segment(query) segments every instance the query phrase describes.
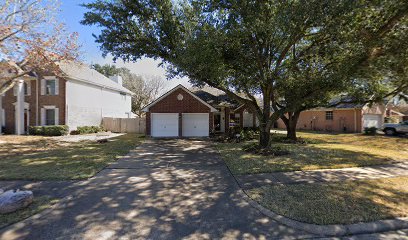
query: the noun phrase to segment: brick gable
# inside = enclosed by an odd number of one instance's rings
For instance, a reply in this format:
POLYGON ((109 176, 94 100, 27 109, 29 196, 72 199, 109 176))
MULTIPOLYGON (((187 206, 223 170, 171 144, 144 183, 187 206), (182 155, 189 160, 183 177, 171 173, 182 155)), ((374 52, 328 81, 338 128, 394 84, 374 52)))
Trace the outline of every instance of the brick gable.
POLYGON ((182 88, 176 89, 168 95, 161 99, 149 108, 149 110, 146 115, 146 127, 147 135, 151 135, 151 113, 179 113, 179 136, 183 135, 182 134, 182 113, 209 113, 209 128, 211 132, 213 128, 213 114, 208 106, 204 104, 193 96, 188 92, 182 88), (180 93, 183 97, 183 100, 178 100, 178 96, 180 93))

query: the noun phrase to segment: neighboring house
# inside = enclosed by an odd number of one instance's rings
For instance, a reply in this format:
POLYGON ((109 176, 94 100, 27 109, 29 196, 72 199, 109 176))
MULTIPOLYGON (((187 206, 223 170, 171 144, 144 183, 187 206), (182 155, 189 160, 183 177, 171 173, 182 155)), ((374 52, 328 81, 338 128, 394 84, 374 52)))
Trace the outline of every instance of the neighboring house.
MULTIPOLYGON (((349 103, 345 104, 341 104, 333 108, 320 108, 308 110, 301 112, 296 129, 303 130, 325 131, 334 132, 339 132, 360 133, 366 127, 373 127, 380 128, 384 121, 386 107, 382 104, 376 104, 370 107, 368 104, 354 104, 349 103)), ((280 128, 286 128, 282 120, 278 120, 275 127, 280 128)))
POLYGON ((386 112, 386 116, 388 119, 388 120, 392 122, 394 119, 397 123, 405 121, 406 117, 406 115, 402 113, 395 110, 394 110, 390 107, 391 108, 387 108, 386 112))
POLYGON ((146 127, 147 135, 154 137, 203 137, 208 136, 212 132, 228 132, 231 126, 251 127, 255 127, 257 123, 255 116, 243 106, 230 99, 221 91, 211 88, 194 89, 190 90, 181 85, 178 85, 148 105, 142 110, 146 112, 146 127))
POLYGON ((131 116, 131 98, 132 92, 122 86, 122 81, 120 77, 110 79, 96 71, 83 64, 71 62, 63 62, 58 64, 62 73, 62 77, 44 73, 38 73, 20 81, 0 98, 0 107, 3 111, 3 126, 6 133, 22 134, 27 132, 28 126, 47 125, 68 125, 70 130, 74 130, 79 126, 100 125, 103 117, 112 117, 125 118, 131 116))

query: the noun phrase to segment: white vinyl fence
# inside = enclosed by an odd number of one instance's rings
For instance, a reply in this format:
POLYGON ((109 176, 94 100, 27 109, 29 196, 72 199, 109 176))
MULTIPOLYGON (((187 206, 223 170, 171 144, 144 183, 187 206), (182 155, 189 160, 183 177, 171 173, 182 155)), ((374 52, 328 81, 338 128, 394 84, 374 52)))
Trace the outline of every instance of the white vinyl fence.
POLYGON ((136 133, 145 134, 146 130, 146 119, 144 118, 113 118, 105 117, 102 122, 102 126, 107 130, 112 132, 123 133, 136 133))

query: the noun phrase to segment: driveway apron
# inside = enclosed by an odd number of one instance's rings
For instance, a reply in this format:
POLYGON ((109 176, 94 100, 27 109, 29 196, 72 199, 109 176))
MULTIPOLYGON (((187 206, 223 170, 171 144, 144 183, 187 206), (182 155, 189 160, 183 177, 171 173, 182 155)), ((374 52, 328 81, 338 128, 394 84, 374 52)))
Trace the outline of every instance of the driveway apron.
POLYGON ((81 186, 72 191, 73 199, 63 206, 59 206, 48 214, 37 219, 24 221, 0 231, 0 239, 278 239, 307 238, 314 237, 309 234, 280 224, 263 215, 244 201, 238 192, 239 188, 222 160, 209 142, 200 140, 182 140, 149 140, 132 151, 126 156, 112 164, 88 181, 76 183, 81 186))

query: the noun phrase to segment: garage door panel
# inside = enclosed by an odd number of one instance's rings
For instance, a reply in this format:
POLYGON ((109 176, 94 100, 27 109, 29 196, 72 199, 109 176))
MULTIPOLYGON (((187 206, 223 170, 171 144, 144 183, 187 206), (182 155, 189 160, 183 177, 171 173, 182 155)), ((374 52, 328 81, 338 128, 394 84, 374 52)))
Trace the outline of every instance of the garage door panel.
POLYGON ((207 113, 184 113, 183 116, 182 120, 183 132, 183 136, 188 137, 205 137, 209 136, 209 114, 207 113))
POLYGON ((151 119, 152 137, 177 137, 178 135, 179 130, 178 117, 178 113, 153 113, 151 119))
POLYGON ((381 115, 369 114, 365 114, 367 115, 363 115, 363 128, 369 127, 373 127, 380 128, 382 123, 381 119, 382 117, 381 115))

